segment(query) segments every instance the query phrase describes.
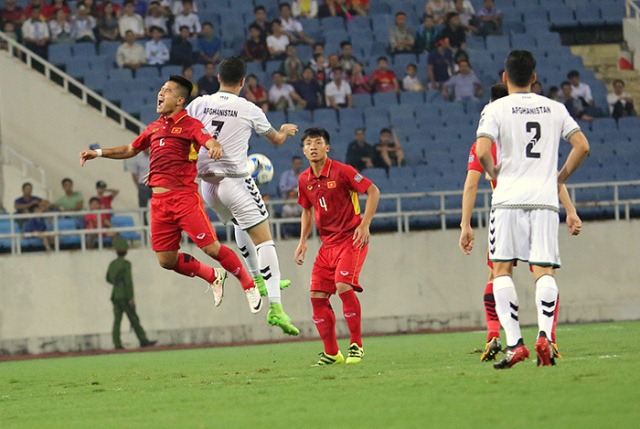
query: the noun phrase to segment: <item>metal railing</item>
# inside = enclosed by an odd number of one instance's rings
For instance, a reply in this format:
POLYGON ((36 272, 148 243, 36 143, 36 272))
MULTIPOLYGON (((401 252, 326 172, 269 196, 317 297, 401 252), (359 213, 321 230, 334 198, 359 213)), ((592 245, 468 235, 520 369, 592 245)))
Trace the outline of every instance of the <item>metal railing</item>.
POLYGON ((69 75, 43 58, 34 53, 21 44, 8 37, 0 30, 0 39, 7 47, 8 53, 17 60, 24 62, 30 68, 41 71, 45 77, 51 81, 60 85, 69 93, 75 96, 81 100, 83 104, 91 106, 97 109, 103 116, 115 121, 124 129, 139 133, 145 128, 145 125, 139 120, 104 98, 99 94, 85 86, 84 84, 69 75))
MULTIPOLYGON (((91 242, 97 250, 109 247, 116 233, 136 246, 149 247, 149 227, 143 222, 148 214, 146 209, 108 211, 49 212, 33 214, 10 214, 0 215, 0 251, 13 255, 22 253, 25 249, 28 238, 32 238, 20 231, 19 224, 35 217, 45 218, 49 224, 49 228, 43 235, 50 238, 53 252, 68 248, 83 251, 91 250, 91 242), (81 227, 66 229, 60 227, 61 219, 83 219, 86 214, 97 214, 98 227, 94 229, 85 229, 81 227), (103 213, 130 216, 134 221, 134 226, 104 228, 101 222, 103 213), (63 237, 79 237, 72 246, 63 237), (134 239, 127 233, 135 233, 134 239)), ((377 211, 372 224, 372 231, 391 231, 403 233, 424 229, 439 229, 458 228, 461 212, 462 190, 450 191, 424 192, 381 195, 381 201, 392 200, 395 210, 377 211), (417 201, 424 203, 430 201, 435 208, 408 210, 404 208, 417 201)), ((570 184, 568 188, 580 216, 585 216, 590 209, 614 211, 609 216, 618 221, 632 219, 632 208, 640 212, 640 198, 621 198, 621 191, 630 189, 634 195, 640 196, 640 181, 570 184), (605 197, 597 199, 584 198, 581 193, 588 189, 599 189, 605 192, 605 197)), ((291 203, 291 200, 266 200, 271 215, 270 222, 274 239, 282 240, 288 227, 295 229, 299 224, 299 218, 282 218, 274 216, 284 204, 291 203)), ((479 189, 474 212, 474 221, 480 228, 487 225, 490 212, 491 189, 479 189)), ((233 227, 214 220, 213 225, 222 241, 231 242, 233 235, 233 227)), ((188 237, 183 234, 183 243, 188 243, 188 237)), ((288 237, 297 238, 295 234, 288 237)))
POLYGON ((625 3, 626 17, 631 18, 635 18, 636 22, 640 22, 640 1, 638 0, 626 0, 625 3))
POLYGON ((44 169, 36 164, 13 148, 5 144, 0 144, 0 148, 2 151, 2 161, 3 163, 17 167, 21 172, 24 177, 36 177, 39 185, 47 192, 46 198, 50 200, 50 190, 47 188, 46 177, 44 169))

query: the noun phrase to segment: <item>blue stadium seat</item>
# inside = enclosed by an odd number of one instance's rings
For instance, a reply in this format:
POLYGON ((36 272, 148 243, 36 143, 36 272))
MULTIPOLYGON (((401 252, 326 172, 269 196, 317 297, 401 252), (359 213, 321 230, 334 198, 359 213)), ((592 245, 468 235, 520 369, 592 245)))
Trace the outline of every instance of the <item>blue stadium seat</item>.
POLYGON ((49 61, 54 64, 65 64, 70 61, 73 55, 72 54, 71 46, 66 44, 53 44, 49 46, 48 53, 49 61))
POLYGON ((136 70, 135 75, 135 79, 140 81, 145 80, 153 80, 159 77, 159 69, 153 66, 149 67, 142 67, 136 70))
POLYGON ((530 33, 525 33, 521 34, 515 33, 511 33, 511 49, 525 49, 530 50, 531 48, 536 46, 536 39, 534 35, 530 33))
MULTIPOLYGON (((72 234, 66 235, 60 235, 59 240, 60 246, 66 248, 74 248, 80 246, 81 240, 80 235, 72 234)), ((69 231, 78 229, 76 220, 69 218, 58 218, 58 231, 69 231)))
POLYGON ((363 110, 359 108, 354 108, 350 109, 340 109, 339 114, 341 128, 341 131, 350 130, 357 128, 364 127, 363 110))
POLYGON ((94 43, 75 43, 72 50, 73 56, 86 58, 91 57, 96 55, 96 47, 94 43))
POLYGON ((388 107, 394 105, 398 103, 398 95, 394 92, 380 92, 373 94, 373 101, 375 106, 382 107, 388 107))
POLYGON ((287 122, 287 120, 286 115, 284 111, 267 111, 266 114, 267 118, 272 125, 276 128, 280 128, 278 124, 282 124, 287 122))
MULTIPOLYGON (((134 227, 135 223, 133 217, 129 215, 113 215, 111 218, 112 228, 124 227, 134 227)), ((136 241, 141 239, 141 235, 136 231, 125 231, 119 233, 121 238, 128 241, 136 241)))
MULTIPOLYGON (((298 124, 304 122, 309 122, 309 123, 313 122, 313 112, 309 110, 292 110, 288 112, 288 121, 291 123, 298 124)), ((298 129, 301 129, 300 125, 298 129)))
POLYGON ((338 122, 337 112, 335 109, 327 108, 320 109, 316 109, 313 113, 313 119, 319 126, 324 126, 328 124, 333 125, 338 122))
POLYGON ((371 22, 369 16, 363 16, 357 15, 353 17, 353 19, 347 22, 347 29, 350 33, 352 29, 371 30, 371 22))
POLYGON ((564 26, 570 26, 575 25, 575 18, 573 9, 569 6, 559 4, 555 4, 552 6, 548 6, 548 12, 550 21, 552 25, 563 27, 564 26))
POLYGON ((575 17, 579 24, 584 25, 595 25, 602 24, 603 21, 600 15, 600 10, 598 6, 594 4, 585 5, 584 4, 575 8, 575 17))
POLYGON ((362 108, 370 106, 374 105, 373 104, 371 94, 367 93, 363 93, 365 94, 354 94, 352 95, 354 107, 358 108, 362 108))
POLYGON ((338 30, 346 30, 344 18, 335 16, 337 17, 328 17, 320 19, 321 26, 324 32, 328 32, 338 30))
POLYGON ((617 2, 609 2, 610 6, 605 6, 604 4, 600 4, 601 8, 601 12, 602 20, 607 24, 620 24, 625 17, 625 8, 617 2))

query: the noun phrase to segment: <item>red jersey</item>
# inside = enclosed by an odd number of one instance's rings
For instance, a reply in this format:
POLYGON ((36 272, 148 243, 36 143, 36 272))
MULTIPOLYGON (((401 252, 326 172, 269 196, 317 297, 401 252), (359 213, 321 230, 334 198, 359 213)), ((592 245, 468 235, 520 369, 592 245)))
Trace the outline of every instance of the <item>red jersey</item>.
POLYGON ((140 152, 150 146, 150 164, 149 187, 162 187, 174 190, 182 190, 197 191, 195 180, 197 173, 196 162, 199 148, 204 145, 212 137, 199 120, 189 117, 185 109, 170 118, 162 115, 159 119, 152 123, 137 137, 131 145, 140 152))
MULTIPOLYGON (((476 154, 476 149, 477 141, 472 145, 469 153, 467 171, 477 171, 483 174, 485 171, 478 158, 476 154)), ((493 142, 491 148, 491 152, 494 162, 497 163, 497 146, 495 142, 493 142)), ((491 183, 492 189, 495 189, 497 182, 496 180, 492 180, 491 183)))
POLYGON ((375 85, 374 92, 394 92, 395 90, 394 80, 396 79, 395 73, 390 70, 380 71, 382 70, 375 70, 371 77, 371 80, 375 80, 375 85))
POLYGON ((114 198, 114 196, 113 195, 103 196, 97 196, 98 200, 99 198, 100 208, 103 209, 111 209, 112 207, 112 202, 114 198))
POLYGON ((361 222, 361 212, 357 193, 365 193, 372 183, 370 180, 360 174, 352 167, 334 160, 328 159, 320 175, 316 178, 310 166, 298 176, 298 186, 299 192, 298 203, 305 209, 315 208, 315 223, 322 241, 326 245, 332 245, 339 244, 352 239, 353 232, 361 222))

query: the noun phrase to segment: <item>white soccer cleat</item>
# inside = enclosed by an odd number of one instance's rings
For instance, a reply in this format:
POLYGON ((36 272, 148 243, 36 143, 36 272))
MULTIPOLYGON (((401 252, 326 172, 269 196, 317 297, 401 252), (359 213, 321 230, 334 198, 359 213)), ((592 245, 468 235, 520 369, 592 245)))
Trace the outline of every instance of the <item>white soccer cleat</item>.
POLYGON ((213 282, 209 285, 211 290, 213 291, 214 303, 215 307, 219 307, 222 302, 224 294, 224 285, 228 274, 227 271, 221 268, 214 268, 215 274, 216 272, 216 277, 213 282))
POLYGON ((261 310, 262 306, 262 299, 258 288, 254 287, 249 289, 245 290, 245 292, 249 305, 250 309, 252 313, 257 313, 261 310))

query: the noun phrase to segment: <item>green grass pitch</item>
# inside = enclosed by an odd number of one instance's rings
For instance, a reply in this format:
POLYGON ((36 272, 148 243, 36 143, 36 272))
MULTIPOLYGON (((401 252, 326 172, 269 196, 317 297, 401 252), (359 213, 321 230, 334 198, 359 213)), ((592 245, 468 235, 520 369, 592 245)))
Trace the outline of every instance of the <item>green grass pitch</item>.
MULTIPOLYGON (((485 334, 481 332, 389 336, 365 338, 366 356, 361 364, 312 367, 322 346, 319 341, 247 346, 100 355, 96 356, 0 362, 0 428, 325 428, 640 428, 640 322, 562 326, 558 328, 558 343, 564 356, 555 367, 536 368, 533 329, 524 329, 524 337, 534 358, 503 371, 495 371, 489 363, 482 363, 474 349, 484 346, 485 334)), ((345 353, 348 340, 343 339, 339 341, 345 353)))

